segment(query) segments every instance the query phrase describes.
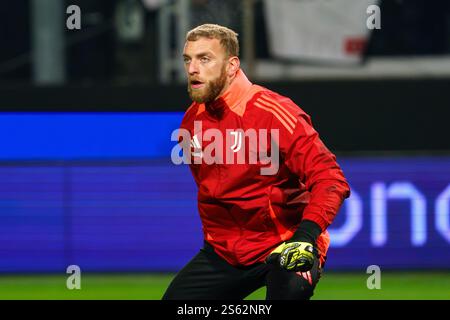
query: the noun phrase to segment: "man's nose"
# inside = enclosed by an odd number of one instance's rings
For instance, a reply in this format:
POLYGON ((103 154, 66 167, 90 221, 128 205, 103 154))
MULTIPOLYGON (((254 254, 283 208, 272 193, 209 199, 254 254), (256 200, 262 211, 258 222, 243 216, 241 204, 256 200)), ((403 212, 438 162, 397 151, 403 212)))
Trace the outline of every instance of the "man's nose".
POLYGON ((198 65, 198 64, 195 60, 191 61, 188 65, 188 73, 192 75, 193 74, 195 74, 199 72, 198 65))

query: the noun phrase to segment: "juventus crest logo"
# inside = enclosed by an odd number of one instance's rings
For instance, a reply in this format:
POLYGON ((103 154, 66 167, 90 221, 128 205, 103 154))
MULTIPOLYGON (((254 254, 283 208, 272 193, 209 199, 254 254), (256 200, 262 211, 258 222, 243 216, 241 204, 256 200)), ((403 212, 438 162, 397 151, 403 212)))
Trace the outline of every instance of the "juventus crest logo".
POLYGON ((233 131, 229 133, 234 137, 234 142, 232 146, 231 145, 231 150, 236 153, 237 152, 241 149, 242 143, 242 132, 240 131, 233 131))

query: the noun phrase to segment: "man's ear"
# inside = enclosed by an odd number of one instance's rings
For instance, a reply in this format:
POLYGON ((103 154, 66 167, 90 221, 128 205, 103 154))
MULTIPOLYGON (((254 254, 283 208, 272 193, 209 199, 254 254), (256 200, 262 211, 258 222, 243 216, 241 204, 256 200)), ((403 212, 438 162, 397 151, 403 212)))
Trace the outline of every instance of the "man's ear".
POLYGON ((234 56, 229 58, 228 71, 228 75, 233 77, 240 68, 240 61, 238 57, 236 56, 234 56))

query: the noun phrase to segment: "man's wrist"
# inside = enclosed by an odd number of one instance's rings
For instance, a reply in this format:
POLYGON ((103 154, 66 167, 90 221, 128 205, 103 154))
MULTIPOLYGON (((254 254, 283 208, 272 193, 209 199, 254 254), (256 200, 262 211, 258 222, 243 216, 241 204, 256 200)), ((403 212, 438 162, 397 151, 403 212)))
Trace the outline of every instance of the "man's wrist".
POLYGON ((286 242, 308 242, 314 245, 316 245, 316 243, 317 239, 322 232, 321 227, 316 223, 310 220, 302 220, 299 226, 292 237, 286 242))

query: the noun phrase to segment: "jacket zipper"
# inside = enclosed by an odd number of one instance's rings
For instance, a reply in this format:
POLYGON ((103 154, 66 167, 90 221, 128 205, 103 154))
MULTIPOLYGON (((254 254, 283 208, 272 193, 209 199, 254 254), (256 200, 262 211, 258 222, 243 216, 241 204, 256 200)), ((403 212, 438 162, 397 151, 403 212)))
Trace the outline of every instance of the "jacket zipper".
MULTIPOLYGON (((236 248, 237 245, 241 240, 243 236, 243 229, 241 225, 236 218, 232 215, 230 211, 227 210, 228 213, 231 219, 239 229, 240 235, 239 233, 239 237, 234 244, 232 250, 233 257, 235 261, 239 264, 239 260, 237 259, 236 248)), ((213 196, 217 201, 217 195, 219 187, 221 184, 221 173, 220 164, 218 164, 214 162, 215 169, 216 167, 217 169, 217 182, 216 186, 214 190, 213 196)), ((225 161, 226 153, 226 149, 225 152, 222 148, 222 156, 224 161, 225 161)), ((218 127, 221 132, 222 132, 221 127, 221 122, 222 121, 218 120, 218 127)))

